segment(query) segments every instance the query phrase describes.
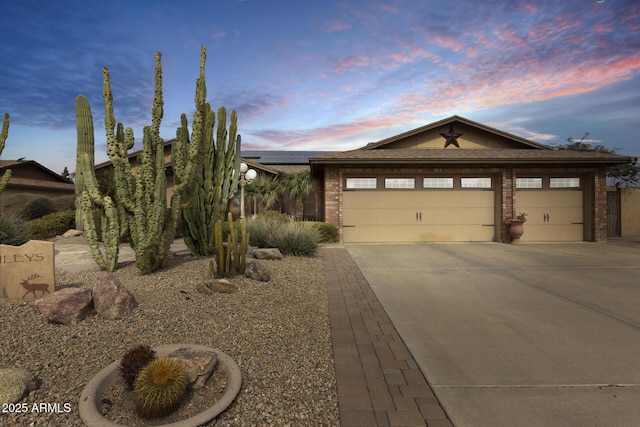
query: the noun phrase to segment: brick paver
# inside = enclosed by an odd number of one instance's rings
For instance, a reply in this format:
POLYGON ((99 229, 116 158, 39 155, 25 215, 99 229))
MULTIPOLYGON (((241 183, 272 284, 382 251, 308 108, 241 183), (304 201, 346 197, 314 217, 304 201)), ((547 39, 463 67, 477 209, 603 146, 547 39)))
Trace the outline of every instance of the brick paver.
POLYGON ((346 249, 339 247, 324 247, 321 252, 324 259, 333 349, 334 355, 341 427, 381 426, 404 426, 453 427, 426 380, 364 277, 346 249))

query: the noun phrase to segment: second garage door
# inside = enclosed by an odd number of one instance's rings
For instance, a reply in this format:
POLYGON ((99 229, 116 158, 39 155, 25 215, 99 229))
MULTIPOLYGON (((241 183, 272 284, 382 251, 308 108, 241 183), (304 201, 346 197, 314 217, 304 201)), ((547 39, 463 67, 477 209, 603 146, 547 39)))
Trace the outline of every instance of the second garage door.
POLYGON ((379 191, 344 191, 343 196, 343 242, 442 242, 494 241, 495 209, 494 190, 457 190, 447 191, 409 190, 379 191))
POLYGON ((522 241, 580 241, 584 240, 583 211, 583 190, 544 190, 534 191, 517 191, 517 212, 527 212, 527 221, 524 226, 525 231, 522 237, 522 241))

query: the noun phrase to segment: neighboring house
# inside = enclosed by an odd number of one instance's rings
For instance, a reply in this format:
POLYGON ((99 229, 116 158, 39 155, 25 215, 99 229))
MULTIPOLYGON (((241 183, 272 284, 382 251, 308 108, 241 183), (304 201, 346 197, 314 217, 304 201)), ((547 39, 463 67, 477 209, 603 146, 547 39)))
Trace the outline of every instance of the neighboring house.
POLYGON ((7 169, 11 170, 11 177, 3 191, 0 194, 0 206, 3 199, 16 194, 32 194, 52 198, 65 195, 73 195, 75 191, 73 182, 52 171, 33 160, 21 160, 0 160, 0 176, 2 176, 7 169))
POLYGON ((342 242, 409 242, 508 241, 507 220, 522 212, 528 213, 523 241, 602 241, 607 239, 607 211, 606 166, 634 162, 634 158, 606 153, 557 150, 458 116, 449 118, 391 137, 355 150, 312 157, 310 162, 313 175, 322 184, 324 220, 338 226, 342 242))
MULTIPOLYGON (((310 170, 309 157, 333 153, 329 151, 278 151, 256 150, 242 150, 241 155, 242 161, 261 175, 277 176, 283 174, 310 170)), ((303 199, 304 207, 304 220, 316 220, 318 210, 316 206, 316 198, 321 197, 321 193, 315 192, 308 195, 303 199)), ((173 172, 171 164, 171 148, 175 140, 168 140, 164 145, 167 181, 167 190, 168 196, 172 195, 173 181, 173 172)), ((292 215, 295 211, 295 201, 283 196, 278 206, 281 211, 292 215)), ((130 164, 133 172, 137 167, 139 150, 128 154, 130 164)), ((106 161, 95 166, 96 174, 111 168, 111 161, 106 161)), ((247 204, 247 215, 254 214, 258 207, 247 204)), ((239 197, 238 191, 235 198, 239 197)))

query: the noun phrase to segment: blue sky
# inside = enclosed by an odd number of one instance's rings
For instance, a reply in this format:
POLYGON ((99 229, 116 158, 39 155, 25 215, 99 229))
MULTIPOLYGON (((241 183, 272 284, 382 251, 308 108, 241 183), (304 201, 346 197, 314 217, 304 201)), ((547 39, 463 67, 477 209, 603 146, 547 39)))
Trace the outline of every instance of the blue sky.
POLYGON ((640 156, 640 3, 636 0, 493 1, 459 0, 347 0, 343 1, 257 0, 162 1, 20 0, 4 7, 0 22, 0 112, 11 114, 11 127, 2 159, 30 158, 59 173, 65 166, 74 171, 76 139, 74 103, 76 95, 85 94, 91 103, 96 129, 96 163, 107 160, 103 125, 102 66, 110 68, 116 119, 134 130, 138 147, 142 139, 142 127, 150 123, 155 52, 162 51, 165 109, 161 136, 166 140, 173 138, 181 113, 193 114, 195 82, 199 72, 199 48, 206 45, 208 100, 214 109, 222 105, 237 110, 244 149, 323 150, 352 149, 456 114, 544 144, 558 144, 589 131, 592 140, 627 155, 640 156))

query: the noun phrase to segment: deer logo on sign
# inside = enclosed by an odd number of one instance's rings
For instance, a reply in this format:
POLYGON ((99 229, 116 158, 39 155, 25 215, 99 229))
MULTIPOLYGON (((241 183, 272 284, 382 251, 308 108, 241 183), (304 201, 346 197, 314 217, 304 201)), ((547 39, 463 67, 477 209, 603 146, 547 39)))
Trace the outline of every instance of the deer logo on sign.
POLYGON ((42 291, 41 297, 46 293, 50 293, 48 290, 49 284, 45 283, 30 283, 31 280, 41 277, 39 274, 32 274, 27 278, 22 280, 20 283, 27 291, 22 298, 23 300, 28 293, 33 293, 35 299, 37 296, 35 291, 42 291))

